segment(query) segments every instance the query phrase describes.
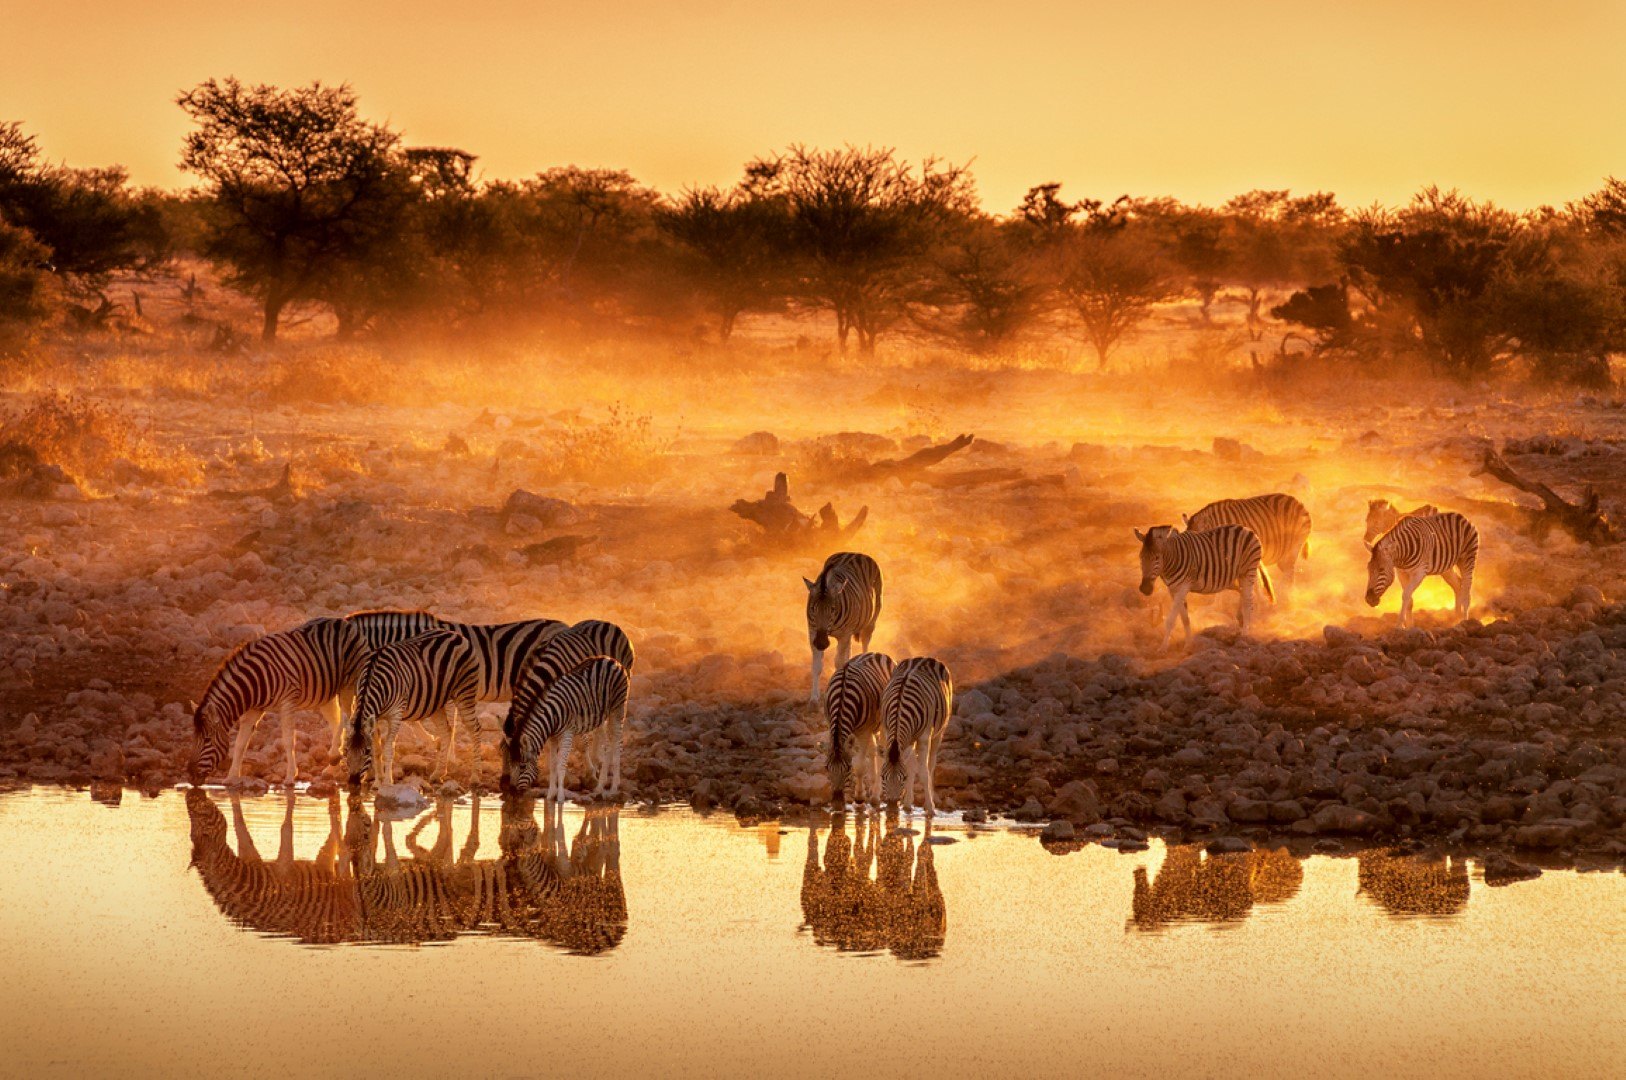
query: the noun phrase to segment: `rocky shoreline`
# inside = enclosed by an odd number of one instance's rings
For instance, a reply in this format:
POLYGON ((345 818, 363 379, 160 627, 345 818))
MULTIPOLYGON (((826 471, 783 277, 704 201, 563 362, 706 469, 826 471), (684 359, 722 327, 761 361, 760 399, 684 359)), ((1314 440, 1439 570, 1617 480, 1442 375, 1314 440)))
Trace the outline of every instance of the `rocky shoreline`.
MULTIPOLYGON (((1046 842, 1061 845, 1098 841, 1133 849, 1150 832, 1185 843, 1265 841, 1436 844, 1471 850, 1620 863, 1626 856, 1626 606, 1606 604, 1596 589, 1581 587, 1561 606, 1528 610, 1502 621, 1398 630, 1374 620, 1349 628, 1327 627, 1320 640, 1248 641, 1223 628, 1200 633, 1184 658, 1058 656, 959 690, 938 773, 939 804, 973 822, 1002 817, 1046 827, 1046 842)), ((752 687, 796 685, 797 670, 774 653, 751 657, 712 656, 678 670, 637 675, 624 762, 627 801, 729 811, 746 820, 798 819, 827 805, 821 716, 798 691, 752 687)), ((0 738, 0 784, 127 784, 153 794, 182 780, 191 731, 183 705, 164 706, 93 683, 67 700, 70 716, 46 726, 31 717, 0 738)), ((301 718, 301 775, 317 775, 311 794, 331 792, 337 773, 316 758, 325 736, 316 717, 301 718)), ((249 759, 250 791, 281 778, 277 740, 262 737, 249 759)), ((446 793, 496 786, 496 755, 488 737, 477 766, 463 769, 446 793)), ((432 797, 427 747, 400 758, 412 785, 432 797)))

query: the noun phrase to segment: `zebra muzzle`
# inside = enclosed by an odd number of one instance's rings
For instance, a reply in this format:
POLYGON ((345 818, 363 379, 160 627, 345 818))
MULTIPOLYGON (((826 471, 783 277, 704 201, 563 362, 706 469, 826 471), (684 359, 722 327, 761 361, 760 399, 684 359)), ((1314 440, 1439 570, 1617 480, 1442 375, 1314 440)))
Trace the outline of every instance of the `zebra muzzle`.
POLYGON ((821 630, 815 633, 811 643, 813 648, 821 652, 826 650, 829 645, 829 637, 827 633, 821 630))
POLYGON ((1145 578, 1140 582, 1139 590, 1143 595, 1150 596, 1153 594, 1155 581, 1151 578, 1145 578))

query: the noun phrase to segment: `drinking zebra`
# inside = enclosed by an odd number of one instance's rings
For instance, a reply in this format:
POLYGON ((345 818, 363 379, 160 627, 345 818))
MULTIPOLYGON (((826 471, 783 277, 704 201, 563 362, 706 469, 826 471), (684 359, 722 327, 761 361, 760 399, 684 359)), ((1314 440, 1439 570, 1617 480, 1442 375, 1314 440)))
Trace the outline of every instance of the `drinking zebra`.
POLYGON ((1455 614, 1459 621, 1467 618, 1479 545, 1478 531, 1465 517, 1454 512, 1404 518, 1372 545, 1365 601, 1375 608, 1398 575, 1402 588, 1400 626, 1406 627, 1410 620, 1414 591, 1428 575, 1438 575, 1450 585, 1455 595, 1455 614))
POLYGON ((1370 548, 1375 541, 1394 527, 1397 523, 1406 518, 1432 516, 1440 513, 1435 506, 1426 504, 1402 513, 1392 506, 1387 499, 1369 500, 1364 542, 1370 548))
MULTIPOLYGON (((374 609, 355 612, 345 616, 344 621, 360 632, 369 653, 392 643, 435 630, 454 628, 458 625, 421 610, 374 609)), ((343 723, 334 727, 330 758, 334 762, 339 761, 343 752, 343 723)), ((421 723, 416 726, 425 737, 435 738, 421 723)), ((354 708, 354 686, 345 696, 354 708)), ((437 752, 441 749, 436 738, 437 752)))
POLYGON ((1236 588, 1240 592, 1239 623, 1245 633, 1251 625, 1255 578, 1262 582, 1268 596, 1274 599, 1271 582, 1262 565, 1262 546, 1254 532, 1240 525, 1227 524, 1205 531, 1180 533, 1169 525, 1152 526, 1144 533, 1135 529, 1135 536, 1141 543, 1142 594, 1151 596, 1157 579, 1163 578, 1172 600, 1160 648, 1167 648, 1177 618, 1183 622, 1188 643, 1192 632, 1187 603, 1188 593, 1213 594, 1236 588))
POLYGON ((238 648, 222 663, 194 711, 194 750, 188 773, 196 784, 204 781, 230 750, 229 780, 239 777, 248 742, 260 718, 268 711, 278 711, 286 759, 285 783, 294 783, 298 769, 292 710, 318 707, 335 729, 341 724, 341 695, 348 697, 367 655, 362 636, 341 618, 319 618, 292 629, 263 636, 238 648))
MULTIPOLYGON (((444 627, 462 635, 472 650, 477 672, 476 699, 483 703, 500 703, 511 701, 515 682, 526 663, 536 650, 567 628, 567 624, 555 619, 542 618, 494 624, 469 624, 442 620, 444 627)), ((450 747, 447 759, 448 766, 456 761, 457 717, 453 716, 449 728, 450 747)), ((476 718, 470 723, 477 754, 480 729, 476 718)))
POLYGON ((881 698, 894 669, 893 659, 882 653, 863 653, 839 667, 832 676, 824 698, 830 741, 827 763, 832 803, 843 804, 845 787, 856 755, 862 765, 854 800, 867 797, 877 805, 880 799, 879 742, 882 715, 881 698))
MULTIPOLYGON (((600 620, 584 620, 557 634, 533 652, 515 681, 512 704, 502 732, 505 741, 512 736, 511 719, 533 711, 541 695, 563 675, 594 657, 607 657, 619 663, 630 676, 636 658, 629 638, 618 625, 600 620)), ((595 736, 604 743, 602 753, 613 755, 611 763, 616 780, 615 790, 619 790, 620 761, 622 736, 621 719, 617 716, 612 718, 595 736)))
POLYGON ((1211 502, 1193 515, 1183 516, 1188 532, 1205 532, 1226 524, 1243 526, 1254 533, 1261 545, 1261 563, 1279 568, 1283 597, 1292 589, 1298 559, 1309 557, 1309 539, 1312 529, 1311 516, 1302 503, 1293 496, 1282 493, 1271 493, 1242 499, 1227 499, 1211 502))
POLYGON ((882 717, 886 754, 882 777, 884 799, 889 804, 897 803, 901 789, 906 789, 903 804, 906 810, 912 807, 916 780, 924 767, 924 810, 929 817, 935 813, 934 776, 938 750, 949 718, 952 701, 952 680, 946 665, 933 657, 907 659, 896 665, 882 695, 882 717))
MULTIPOLYGON (((599 656, 590 659, 557 679, 522 711, 516 706, 509 718, 504 746, 503 775, 511 791, 524 792, 536 785, 539 755, 546 746, 549 752, 549 778, 546 799, 563 798, 565 769, 573 737, 590 733, 609 722, 617 732, 623 723, 629 692, 629 679, 625 668, 612 658, 599 656)), ((595 762, 595 795, 619 790, 619 774, 611 776, 611 769, 620 767, 606 746, 595 762)))
MULTIPOLYGON (((396 739, 401 723, 426 720, 451 710, 473 722, 480 670, 465 636, 454 631, 438 630, 388 645, 369 655, 358 682, 356 703, 346 754, 350 783, 357 786, 366 771, 385 784, 394 784, 393 758, 396 739)), ((436 773, 443 774, 449 765, 452 740, 447 740, 448 751, 436 773)), ((455 718, 449 722, 455 732, 455 718)))
POLYGON ((882 606, 882 574, 874 558, 860 553, 842 552, 829 556, 816 580, 803 579, 808 591, 806 616, 811 652, 812 685, 809 701, 815 703, 819 700, 824 656, 832 637, 837 641, 837 667, 849 660, 853 638, 857 638, 862 652, 868 650, 882 606))

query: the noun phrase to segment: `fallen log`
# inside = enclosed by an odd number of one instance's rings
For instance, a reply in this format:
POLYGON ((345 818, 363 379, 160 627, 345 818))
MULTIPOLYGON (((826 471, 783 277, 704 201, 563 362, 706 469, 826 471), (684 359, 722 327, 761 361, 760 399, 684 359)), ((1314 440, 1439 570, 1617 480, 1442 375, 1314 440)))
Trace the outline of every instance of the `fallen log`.
POLYGON ((291 480, 291 463, 285 463, 278 481, 270 486, 264 488, 245 490, 218 489, 207 492, 208 498, 232 500, 258 498, 273 502, 290 501, 297 496, 291 480))
POLYGON ((1487 475, 1541 500, 1543 507, 1540 511, 1527 509, 1530 531, 1540 540, 1555 526, 1561 527, 1578 541, 1596 545, 1616 543, 1620 540, 1607 516, 1602 512, 1598 493, 1589 486, 1584 489, 1582 500, 1578 503, 1569 502, 1546 484, 1520 476, 1493 448, 1487 448, 1480 466, 1470 474, 1475 477, 1487 475))
POLYGON ((816 539, 832 541, 843 541, 855 534, 867 520, 867 505, 863 508, 843 527, 832 504, 827 503, 814 515, 806 514, 795 507, 788 494, 788 476, 781 472, 775 475, 773 488, 758 501, 738 500, 730 507, 732 512, 762 528, 766 537, 779 541, 792 542, 816 539))

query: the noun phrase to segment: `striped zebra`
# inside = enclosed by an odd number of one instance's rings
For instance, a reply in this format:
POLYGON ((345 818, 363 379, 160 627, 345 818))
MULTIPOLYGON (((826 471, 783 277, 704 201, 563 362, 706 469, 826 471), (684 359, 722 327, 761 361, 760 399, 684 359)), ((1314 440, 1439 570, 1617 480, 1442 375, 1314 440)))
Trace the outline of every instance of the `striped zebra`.
POLYGON ((929 817, 935 813, 934 776, 938 750, 950 716, 953 688, 948 667, 934 657, 909 658, 897 664, 883 691, 882 700, 883 731, 887 750, 882 774, 884 799, 889 804, 897 803, 901 790, 905 795, 903 804, 906 810, 912 808, 916 779, 924 766, 924 810, 929 817))
POLYGON ((867 795, 872 804, 880 802, 879 741, 882 715, 881 702, 883 693, 894 670, 894 661, 886 654, 866 652, 841 665, 831 677, 825 696, 825 708, 830 740, 827 763, 832 803, 844 805, 845 787, 856 756, 862 767, 854 799, 861 800, 867 795))
MULTIPOLYGON (((505 741, 512 736, 512 719, 533 712, 542 694, 561 677, 587 661, 597 657, 607 657, 619 663, 630 677, 635 661, 635 654, 629 638, 619 626, 602 620, 584 620, 557 634, 532 653, 515 681, 512 704, 502 730, 505 741)), ((611 765, 615 779, 614 790, 619 791, 620 764, 622 735, 620 716, 613 717, 594 737, 605 743, 597 752, 611 755, 611 765)))
MULTIPOLYGON (((617 731, 624 722, 630 682, 625 668, 612 658, 599 656, 589 660, 561 676, 523 710, 511 710, 504 747, 503 775, 510 791, 523 792, 536 785, 539 756, 545 747, 549 752, 549 782, 545 798, 555 800, 563 798, 565 769, 573 737, 590 733, 609 722, 617 731)), ((611 780, 611 763, 607 744, 594 765, 596 785, 594 795, 603 793, 607 785, 619 791, 619 774, 611 780)))
POLYGON ((1212 502, 1193 515, 1183 516, 1188 532, 1204 532, 1226 524, 1244 526, 1258 537, 1262 550, 1261 563, 1277 567, 1284 598, 1292 590, 1298 559, 1310 557, 1309 539, 1312 529, 1311 516, 1302 503, 1293 496, 1282 493, 1272 493, 1243 499, 1226 499, 1212 502))
MULTIPOLYGON (((371 609, 352 613, 343 617, 346 622, 360 632, 369 653, 390 644, 434 630, 451 629, 457 625, 423 610, 371 609)), ((330 758, 335 762, 341 760, 344 743, 342 724, 334 729, 330 758)), ((423 736, 434 738, 421 723, 416 725, 423 736)), ((354 702, 354 686, 348 696, 352 707, 354 702)))
POLYGON ((1188 593, 1213 594, 1236 588, 1240 592, 1239 622, 1244 633, 1251 626, 1255 578, 1262 583, 1268 596, 1275 600, 1270 580, 1262 565, 1262 547, 1258 537, 1244 526, 1229 524, 1205 531, 1180 533, 1171 525, 1152 526, 1144 534, 1136 528, 1135 536, 1141 543, 1140 559, 1142 572, 1141 593, 1150 596, 1159 577, 1166 583, 1172 602, 1160 648, 1167 648, 1176 620, 1183 621, 1188 643, 1192 635, 1187 602, 1188 593))
POLYGON ((1364 541, 1368 548, 1403 519, 1414 517, 1434 516, 1440 512, 1432 505, 1426 504, 1405 512, 1398 511, 1388 500, 1382 499, 1369 500, 1364 541))
POLYGON ((1368 582, 1365 599, 1369 606, 1376 607, 1398 576, 1402 587, 1400 627, 1409 625, 1414 591, 1428 575, 1438 575, 1450 585, 1455 595, 1455 614, 1459 621, 1467 618, 1479 545, 1478 531, 1464 516, 1452 512, 1405 518, 1388 531, 1372 546, 1368 569, 1368 582))
MULTIPOLYGON (((440 717, 450 709, 473 722, 479 671, 466 638, 453 630, 437 630, 385 646, 369 655, 358 682, 356 703, 346 754, 350 783, 357 786, 366 771, 385 784, 394 784, 393 756, 400 724, 440 717)), ((443 774, 449 765, 450 738, 447 751, 437 772, 443 774)))
POLYGON ((319 708, 335 728, 342 722, 341 696, 348 697, 367 654, 361 636, 342 619, 319 618, 287 631, 269 634, 239 647, 221 665, 194 711, 194 749, 188 772, 195 783, 202 783, 230 751, 229 779, 241 776, 243 758, 253 731, 265 712, 278 711, 286 757, 285 784, 297 779, 297 753, 292 713, 294 709, 319 708))
POLYGON ((829 556, 816 580, 803 579, 808 591, 806 616, 811 652, 812 687, 809 701, 815 703, 819 701, 824 655, 832 637, 837 641, 836 666, 844 665, 850 657, 852 639, 857 638, 861 652, 867 651, 882 607, 882 574, 874 558, 860 553, 842 552, 829 556))

